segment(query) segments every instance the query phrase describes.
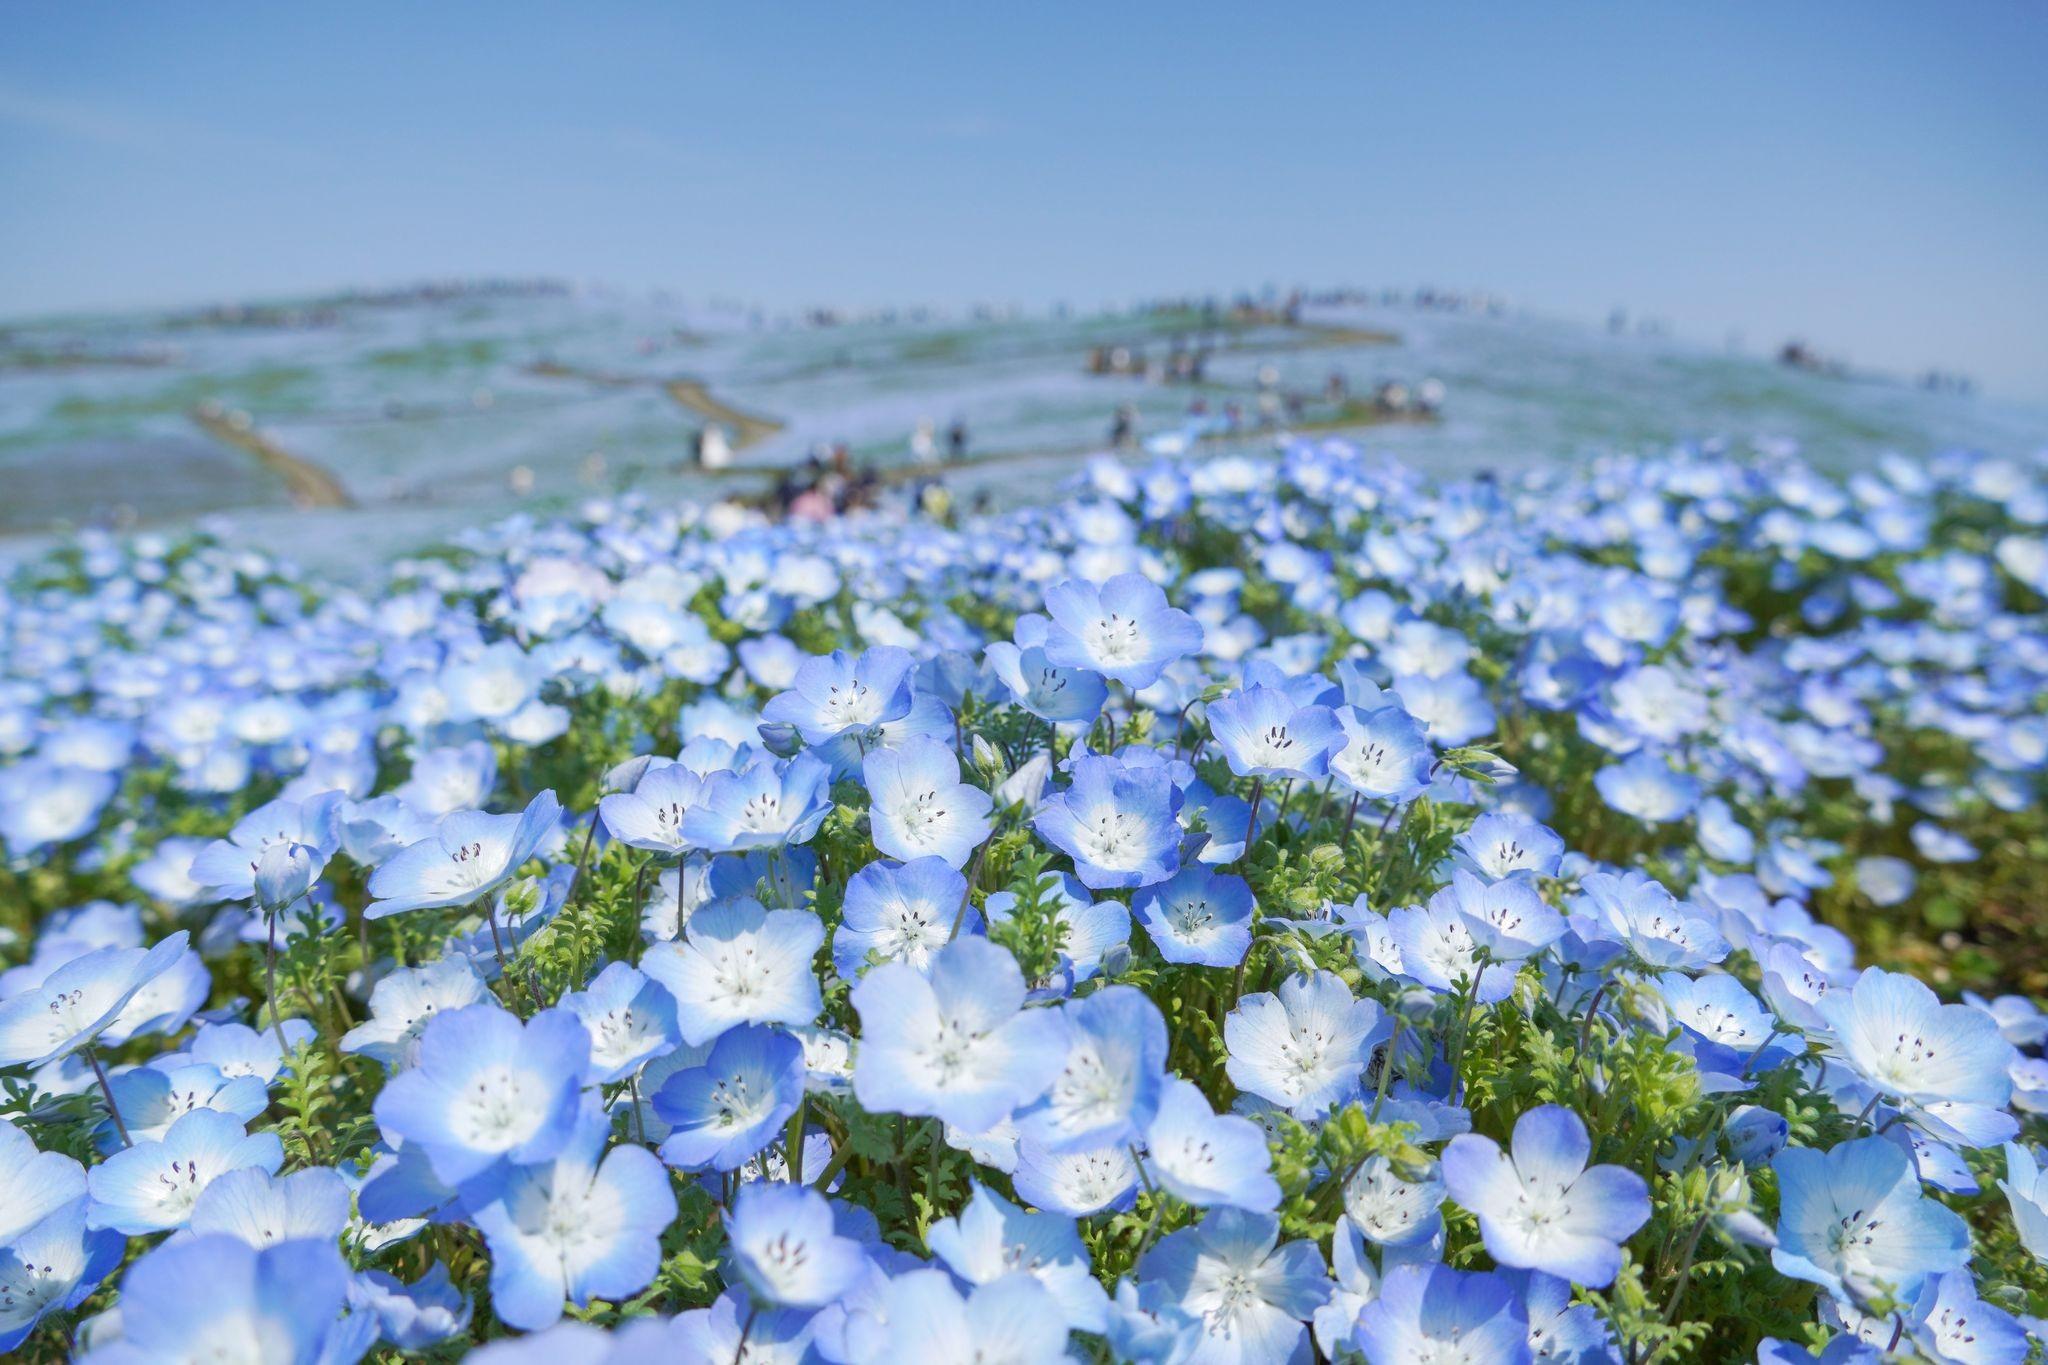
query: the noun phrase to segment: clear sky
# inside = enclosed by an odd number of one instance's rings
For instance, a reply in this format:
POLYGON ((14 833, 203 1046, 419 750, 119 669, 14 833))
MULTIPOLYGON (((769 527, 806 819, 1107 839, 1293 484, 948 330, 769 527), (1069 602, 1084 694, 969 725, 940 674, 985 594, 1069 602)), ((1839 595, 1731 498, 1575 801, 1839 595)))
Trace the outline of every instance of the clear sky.
POLYGON ((1050 4, 329 4, 72 0, 8 5, 0 22, 0 313, 228 298, 445 275, 543 274, 785 305, 992 301, 1089 305, 1171 291, 1344 282, 1486 286, 1546 312, 1597 318, 1615 305, 1668 318, 1683 335, 1768 347, 1794 335, 1863 364, 1964 369, 2009 395, 2048 398, 2048 9, 2043 3, 1801 3, 1050 4))

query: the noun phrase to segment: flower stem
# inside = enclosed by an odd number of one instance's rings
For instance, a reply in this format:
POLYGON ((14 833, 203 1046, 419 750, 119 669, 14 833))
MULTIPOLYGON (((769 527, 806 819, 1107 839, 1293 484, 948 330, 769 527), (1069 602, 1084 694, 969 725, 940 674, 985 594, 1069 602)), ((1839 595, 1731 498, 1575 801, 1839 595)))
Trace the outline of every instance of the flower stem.
POLYGON ((803 1151, 807 1101, 807 1094, 799 1097, 799 1102, 789 1122, 785 1139, 785 1160, 789 1184, 802 1184, 803 1151))
POLYGON ((1135 1144, 1131 1144, 1129 1149, 1143 1188, 1152 1201, 1152 1213, 1138 1245, 1131 1256, 1134 1265, 1149 1247, 1157 1232, 1162 1220, 1165 1197, 1157 1188, 1146 1169, 1143 1158, 1135 1144))
POLYGON ((82 1050, 92 1068, 113 1121, 125 1147, 132 1147, 133 1143, 112 1092, 108 1077, 93 1047, 89 1045, 82 1050))
POLYGON ((750 1303, 749 1310, 743 1322, 739 1339, 731 1365, 742 1365, 746 1354, 746 1343, 759 1310, 758 1303, 750 1303))
POLYGON ((812 1187, 823 1193, 849 1162, 854 1154, 850 1140, 841 1143, 834 1151, 825 1168, 812 1183, 812 1187))
POLYGON ((1665 1306, 1663 1317, 1668 1322, 1672 1321, 1685 1291, 1694 1262, 1696 1251, 1710 1215, 1703 1212, 1692 1228, 1671 1295, 1665 1306))
POLYGON ((288 1044, 282 1030, 281 1011, 276 982, 276 945, 277 913, 274 908, 267 911, 268 934, 266 952, 266 990, 273 1028, 280 1051, 281 1059, 289 1059, 292 1050, 288 1044))
POLYGON ((1255 776, 1250 798, 1243 860, 1248 864, 1257 830, 1260 804, 1263 790, 1263 775, 1255 776))
POLYGON ((990 837, 980 845, 966 874, 966 886, 952 926, 948 936, 949 943, 958 937, 964 925, 965 916, 971 900, 971 892, 979 876, 987 850, 994 837, 992 832, 990 837))
POLYGON ((936 1118, 932 1121, 931 1136, 931 1154, 926 1173, 926 1195, 928 1204, 936 1208, 939 1195, 939 1172, 945 1148, 943 1132, 944 1121, 936 1118))
POLYGON ((1389 1092, 1391 1080, 1397 1060, 1397 1051, 1406 1019, 1397 1012, 1394 1017, 1394 1026, 1387 1046, 1385 1059, 1382 1065, 1374 1101, 1367 1120, 1375 1123, 1389 1092))

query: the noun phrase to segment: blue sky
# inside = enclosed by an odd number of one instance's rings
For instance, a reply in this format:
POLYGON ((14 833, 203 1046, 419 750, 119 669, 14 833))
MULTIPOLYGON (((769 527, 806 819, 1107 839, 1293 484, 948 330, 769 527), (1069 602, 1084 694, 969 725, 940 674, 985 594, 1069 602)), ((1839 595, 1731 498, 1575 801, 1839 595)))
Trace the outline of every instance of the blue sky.
POLYGON ((2038 3, 1558 4, 1038 5, 270 4, 72 3, 10 7, 0 48, 0 313, 235 297, 454 274, 548 274, 785 304, 987 300, 1088 305, 1170 291, 1338 282, 1487 286, 1548 312, 1594 318, 1621 304, 1715 344, 1736 331, 1757 348, 1797 335, 1865 364, 1960 367, 2010 394, 2048 398, 2048 11, 2038 3))

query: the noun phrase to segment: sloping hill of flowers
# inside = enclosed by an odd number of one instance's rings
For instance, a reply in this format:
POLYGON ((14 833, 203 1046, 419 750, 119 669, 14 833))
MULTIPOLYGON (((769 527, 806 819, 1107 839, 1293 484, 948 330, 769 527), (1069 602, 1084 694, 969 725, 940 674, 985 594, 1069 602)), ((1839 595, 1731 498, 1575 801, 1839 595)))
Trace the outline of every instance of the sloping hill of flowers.
POLYGON ((1443 487, 1334 443, 1253 459, 1096 468, 1057 505, 968 523, 769 526, 740 511, 607 502, 561 523, 510 522, 394 571, 376 594, 329 590, 211 541, 89 539, 23 573, 0 601, 0 923, 0 1348, 31 1359, 345 1361, 482 1352, 489 1361, 1414 1361, 2026 1360, 2048 1304, 2048 1182, 2040 1177, 2048 1021, 2025 996, 2047 977, 2048 484, 2036 468, 1958 455, 1830 480, 1803 466, 1695 452, 1443 487))

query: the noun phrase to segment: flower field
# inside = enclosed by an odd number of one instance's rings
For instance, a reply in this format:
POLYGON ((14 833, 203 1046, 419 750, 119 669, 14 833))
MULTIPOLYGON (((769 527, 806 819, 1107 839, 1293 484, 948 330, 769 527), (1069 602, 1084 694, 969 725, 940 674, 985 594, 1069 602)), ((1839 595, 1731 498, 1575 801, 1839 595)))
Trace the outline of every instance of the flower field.
POLYGON ((858 517, 820 526, 628 498, 480 530, 350 590, 206 538, 83 539, 18 573, 0 609, 0 1349, 34 1360, 488 1361, 1041 1362, 2025 1361, 2048 1328, 2048 1060, 2048 814, 2048 478, 2038 466, 1956 454, 1833 478, 1792 460, 1695 451, 1447 484, 1333 442, 1252 458, 1094 466, 1056 504, 951 524, 858 517))

